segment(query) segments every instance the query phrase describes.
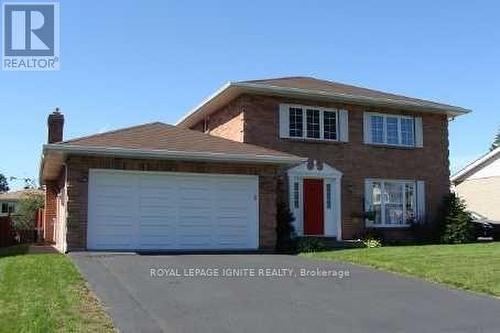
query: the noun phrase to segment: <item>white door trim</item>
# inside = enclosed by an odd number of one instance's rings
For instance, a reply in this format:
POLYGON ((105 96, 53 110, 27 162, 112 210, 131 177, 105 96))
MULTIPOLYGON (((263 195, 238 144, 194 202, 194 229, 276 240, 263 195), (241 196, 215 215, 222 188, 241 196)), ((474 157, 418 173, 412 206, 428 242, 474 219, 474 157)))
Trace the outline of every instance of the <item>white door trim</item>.
POLYGON ((290 209, 295 218, 294 224, 296 232, 301 237, 304 232, 303 209, 303 180, 309 178, 323 179, 324 221, 324 236, 328 237, 335 236, 338 240, 342 240, 341 209, 341 184, 342 172, 324 163, 320 169, 316 161, 310 167, 308 161, 292 168, 287 171, 289 186, 289 203, 290 209), (330 184, 331 192, 331 208, 327 207, 327 184, 330 184))

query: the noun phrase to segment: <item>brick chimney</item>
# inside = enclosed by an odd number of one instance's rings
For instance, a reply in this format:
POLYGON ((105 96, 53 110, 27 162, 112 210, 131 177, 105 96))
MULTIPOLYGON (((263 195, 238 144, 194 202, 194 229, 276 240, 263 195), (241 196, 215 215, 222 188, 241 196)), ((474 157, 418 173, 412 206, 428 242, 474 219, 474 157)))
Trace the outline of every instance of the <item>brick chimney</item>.
POLYGON ((59 108, 56 108, 55 111, 48 115, 48 143, 54 143, 58 142, 63 141, 63 133, 64 121, 64 117, 62 113, 60 113, 59 108))

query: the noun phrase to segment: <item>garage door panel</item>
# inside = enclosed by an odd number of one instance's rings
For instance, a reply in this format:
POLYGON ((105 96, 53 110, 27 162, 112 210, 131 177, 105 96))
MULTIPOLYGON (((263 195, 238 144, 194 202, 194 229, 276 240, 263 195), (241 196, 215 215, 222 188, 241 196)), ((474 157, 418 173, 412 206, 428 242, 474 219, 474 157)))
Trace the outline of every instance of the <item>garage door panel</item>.
POLYGON ((139 215, 141 218, 144 217, 149 217, 153 218, 156 217, 175 218, 175 217, 177 213, 177 208, 174 206, 168 205, 162 206, 159 204, 155 203, 154 205, 144 204, 140 204, 139 209, 139 215))
POLYGON ((256 199, 259 179, 255 176, 244 177, 228 175, 161 173, 91 170, 89 184, 89 206, 88 247, 94 249, 202 250, 207 249, 252 249, 258 247, 258 207, 256 199))
POLYGON ((139 219, 139 226, 149 226, 154 227, 152 226, 165 227, 175 227, 177 224, 177 220, 175 215, 165 216, 167 215, 164 215, 160 216, 141 216, 139 219))
POLYGON ((114 218, 127 218, 131 217, 134 213, 134 211, 133 207, 125 206, 118 206, 114 205, 108 207, 104 205, 100 206, 97 206, 94 211, 95 215, 101 219, 114 218))
POLYGON ((92 225, 97 228, 101 228, 100 231, 102 231, 101 229, 109 227, 109 228, 122 227, 128 227, 132 228, 135 224, 135 223, 134 219, 130 216, 114 216, 104 215, 106 216, 98 215, 94 215, 97 217, 96 222, 92 225))
POLYGON ((141 225, 139 229, 139 233, 141 236, 148 237, 160 237, 167 236, 171 237, 175 235, 175 226, 159 225, 143 225, 145 224, 141 225))
POLYGON ((211 235, 197 235, 184 234, 177 237, 177 242, 179 249, 209 249, 213 248, 214 243, 211 235))
POLYGON ((241 228, 248 229, 247 222, 246 224, 246 219, 242 218, 234 217, 220 217, 216 219, 215 227, 220 227, 237 228, 241 228))

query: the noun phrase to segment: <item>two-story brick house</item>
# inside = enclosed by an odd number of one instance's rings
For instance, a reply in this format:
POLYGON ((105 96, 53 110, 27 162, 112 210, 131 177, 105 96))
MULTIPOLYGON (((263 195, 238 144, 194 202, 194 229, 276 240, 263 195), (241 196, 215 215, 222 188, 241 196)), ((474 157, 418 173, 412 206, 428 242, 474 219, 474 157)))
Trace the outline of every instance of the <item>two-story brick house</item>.
POLYGON ((390 237, 405 237, 410 223, 417 221, 433 221, 437 216, 441 200, 449 191, 448 138, 448 120, 470 111, 463 108, 305 77, 276 79, 229 83, 188 113, 175 127, 158 123, 62 142, 62 138, 45 146, 41 174, 47 185, 60 200, 58 207, 67 205, 55 228, 62 242, 61 249, 242 249, 273 248, 276 240, 276 202, 281 198, 285 199, 294 215, 298 235, 323 236, 350 239, 358 236, 367 227, 379 228, 390 237))

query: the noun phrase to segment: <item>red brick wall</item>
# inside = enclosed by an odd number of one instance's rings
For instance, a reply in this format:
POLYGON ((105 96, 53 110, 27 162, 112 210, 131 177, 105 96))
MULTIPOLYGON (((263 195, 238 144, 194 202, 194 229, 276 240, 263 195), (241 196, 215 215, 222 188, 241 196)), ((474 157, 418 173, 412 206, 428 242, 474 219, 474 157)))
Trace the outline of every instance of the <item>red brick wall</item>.
POLYGON ((243 116, 243 108, 238 99, 225 106, 218 112, 208 117, 202 122, 198 123, 194 129, 202 131, 205 130, 206 133, 226 138, 234 141, 243 142, 243 125, 244 121, 243 116))
POLYGON ((56 221, 57 207, 57 199, 58 187, 56 182, 47 182, 46 186, 45 197, 44 222, 44 227, 43 225, 44 233, 43 237, 45 241, 51 243, 55 242, 54 235, 54 225, 56 221))
MULTIPOLYGON (((324 162, 343 172, 342 185, 342 229, 344 238, 353 238, 363 231, 364 225, 363 221, 359 216, 363 213, 364 193, 364 182, 365 178, 410 179, 426 181, 427 216, 432 222, 437 216, 443 196, 449 193, 448 130, 447 116, 439 114, 419 113, 351 105, 256 95, 242 95, 233 104, 238 105, 243 113, 244 125, 243 141, 249 143, 290 153, 324 162), (280 102, 343 108, 349 110, 349 142, 345 143, 307 142, 299 140, 279 139, 278 112, 280 102), (417 115, 423 118, 423 129, 424 147, 411 149, 367 145, 363 143, 363 111, 400 114, 417 115)), ((227 111, 222 110, 211 116, 220 119, 227 115, 227 111)), ((225 133, 213 130, 212 134, 227 137, 225 133)), ((398 233, 387 231, 393 235, 398 233)))
POLYGON ((259 203, 260 219, 259 223, 260 245, 262 249, 273 249, 276 241, 276 181, 277 167, 246 164, 235 164, 192 162, 141 160, 110 158, 84 157, 73 156, 67 160, 68 180, 67 194, 68 198, 67 207, 67 237, 68 251, 86 249, 88 190, 89 168, 149 171, 184 172, 230 174, 246 174, 259 176, 259 203))

